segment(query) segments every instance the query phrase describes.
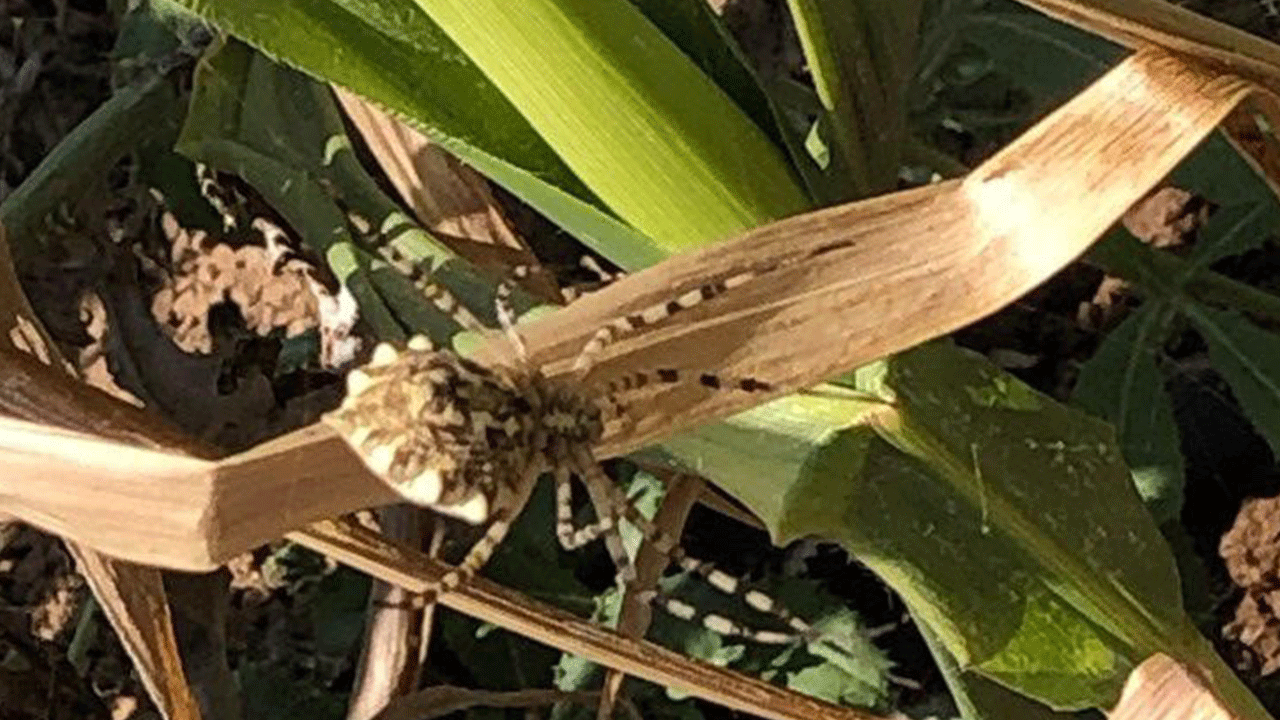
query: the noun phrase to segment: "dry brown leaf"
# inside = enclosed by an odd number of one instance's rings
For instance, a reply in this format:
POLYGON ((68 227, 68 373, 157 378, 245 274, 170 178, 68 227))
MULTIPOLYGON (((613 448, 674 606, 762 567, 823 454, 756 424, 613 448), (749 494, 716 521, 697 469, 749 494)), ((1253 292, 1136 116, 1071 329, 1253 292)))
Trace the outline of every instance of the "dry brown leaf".
POLYGON ((1252 109, 1266 118, 1272 128, 1280 128, 1280 103, 1274 93, 1280 91, 1280 46, 1239 29, 1162 0, 1019 0, 1051 16, 1134 49, 1156 46, 1203 61, 1209 66, 1221 67, 1270 89, 1272 93, 1261 93, 1251 99, 1252 108, 1240 108, 1224 121, 1224 130, 1231 141, 1276 194, 1280 197, 1280 177, 1277 173, 1275 137, 1267 145, 1259 144, 1259 135, 1252 109))
MULTIPOLYGON (((628 584, 617 623, 617 630, 623 637, 643 639, 651 623, 653 607, 639 595, 655 588, 670 562, 669 556, 656 548, 651 542, 646 541, 641 544, 634 562, 634 580, 628 584)), ((701 479, 686 475, 677 475, 668 482, 657 513, 653 519, 654 526, 671 538, 681 538, 690 512, 703 493, 704 484, 701 479)), ((623 672, 612 669, 606 674, 597 714, 598 720, 611 718, 626 676, 623 672)), ((599 505, 595 511, 602 513, 599 505)))
POLYGON ((385 173, 419 222, 461 256, 482 267, 498 265, 501 273, 516 265, 525 265, 536 270, 526 281, 533 284, 530 288, 543 297, 559 298, 559 291, 553 278, 541 271, 537 259, 523 239, 516 234, 505 219, 486 179, 432 142, 417 130, 344 88, 332 86, 335 95, 385 173))
MULTIPOLYGON (((187 684, 169 615, 160 571, 111 558, 69 536, 65 543, 138 671, 143 683, 164 717, 170 720, 200 720, 200 714, 187 684)), ((74 419, 84 415, 78 395, 90 397, 89 404, 118 404, 84 385, 70 391, 69 395, 25 395, 20 391, 33 389, 31 384, 22 382, 33 376, 56 377, 63 388, 75 383, 69 375, 70 368, 37 322, 14 274, 3 229, 0 225, 0 324, 9 329, 23 321, 28 328, 24 338, 43 345, 44 365, 15 345, 0 348, 0 364, 12 364, 29 372, 0 374, 4 381, 0 388, 0 406, 6 414, 22 414, 44 421, 69 421, 75 426, 80 424, 74 419), (22 398, 18 403, 4 402, 13 398, 22 398)), ((123 423, 117 426, 108 421, 91 429, 107 429, 119 437, 118 427, 139 427, 123 423)), ((110 414, 112 420, 120 419, 134 407, 110 414)), ((75 493, 78 489, 74 485, 62 487, 61 493, 75 493)), ((4 344, 8 333, 0 333, 0 347, 4 344)), ((141 427, 155 426, 150 421, 141 427)), ((41 471, 50 475, 50 467, 41 471)), ((19 512, 23 520, 31 520, 19 512)))
POLYGON ((424 227, 440 235, 496 244, 527 251, 528 249, 506 224, 497 209, 486 179, 454 158, 415 129, 396 119, 348 90, 334 86, 334 93, 388 177, 424 227))
MULTIPOLYGON (((453 686, 434 686, 399 698, 371 720, 430 720, 473 708, 522 708, 527 709, 567 702, 590 706, 597 702, 600 693, 590 692, 571 692, 556 690, 525 690, 506 692, 478 690, 453 686)), ((638 712, 632 706, 628 712, 628 717, 640 720, 638 712)))
POLYGON ((1280 90, 1280 46, 1259 37, 1162 0, 1017 0, 1022 4, 1036 9, 1052 17, 1136 50, 1154 46, 1201 61, 1274 90, 1280 90))
POLYGON ((67 543, 68 547, 98 600, 99 604, 130 656, 148 693, 164 717, 170 720, 200 720, 201 715, 189 688, 176 646, 167 602, 160 573, 155 569, 113 559, 76 543, 67 543))
POLYGON ((1184 189, 1172 186, 1164 186, 1149 194, 1133 205, 1122 217, 1122 225, 1139 240, 1156 248, 1165 249, 1183 247, 1193 240, 1195 232, 1207 221, 1211 209, 1209 203, 1202 198, 1184 189))
POLYGON ((145 407, 145 403, 134 395, 120 386, 111 370, 109 359, 109 314, 100 296, 93 292, 87 292, 80 298, 80 316, 86 332, 91 340, 89 344, 81 349, 77 358, 77 366, 81 377, 88 384, 122 401, 140 408, 145 407))
POLYGON ((1250 98, 1248 102, 1239 107, 1224 120, 1223 127, 1229 141, 1277 197, 1280 197, 1280 144, 1273 129, 1279 127, 1276 123, 1280 121, 1280 100, 1268 93, 1260 93, 1250 98), (1265 133, 1261 129, 1258 116, 1265 117, 1273 130, 1265 133))
MULTIPOLYGON (((375 579, 369 593, 364 632, 351 693, 347 706, 346 720, 367 720, 376 716, 398 697, 406 696, 419 688, 426 646, 431 635, 435 604, 426 604, 422 596, 375 579)), ((381 534, 391 541, 408 547, 421 548, 431 533, 427 533, 428 520, 424 509, 399 503, 378 512, 378 523, 381 534)))
POLYGON ((1131 672, 1117 706, 1107 714, 1109 720, 1231 720, 1236 717, 1212 693, 1207 682, 1185 666, 1165 654, 1157 653, 1146 660, 1131 672))

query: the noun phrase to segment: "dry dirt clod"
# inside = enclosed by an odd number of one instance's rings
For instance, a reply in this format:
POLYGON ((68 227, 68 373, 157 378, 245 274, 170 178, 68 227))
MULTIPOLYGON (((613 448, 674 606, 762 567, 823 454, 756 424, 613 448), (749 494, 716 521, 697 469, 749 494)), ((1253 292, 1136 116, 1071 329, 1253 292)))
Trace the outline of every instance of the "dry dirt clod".
POLYGON ((1233 526, 1222 538, 1219 551, 1235 584, 1244 589, 1245 594, 1232 621, 1222 629, 1224 636, 1245 646, 1246 654, 1241 660, 1240 665, 1255 668, 1259 674, 1265 676, 1280 669, 1280 618, 1276 615, 1280 606, 1280 497, 1247 500, 1242 507, 1233 526))
POLYGON ((235 249, 225 244, 218 244, 204 231, 183 229, 172 214, 166 212, 162 220, 165 237, 172 243, 171 253, 172 273, 152 298, 152 314, 180 348, 189 353, 211 353, 213 341, 208 322, 210 308, 229 300, 238 308, 247 326, 259 335, 267 335, 277 328, 284 328, 286 337, 298 335, 317 326, 318 306, 307 279, 308 268, 301 260, 286 257, 285 250, 270 242, 261 246, 248 245, 235 249))
MULTIPOLYGON (((1153 191, 1130 208, 1121 219, 1123 226, 1136 238, 1152 247, 1183 255, 1194 245, 1197 231, 1207 222, 1215 206, 1203 197, 1173 186, 1164 186, 1153 191)), ((1114 276, 1104 276, 1091 302, 1081 302, 1077 314, 1078 325, 1087 331, 1100 332, 1113 327, 1125 318, 1136 299, 1128 281, 1114 276)))

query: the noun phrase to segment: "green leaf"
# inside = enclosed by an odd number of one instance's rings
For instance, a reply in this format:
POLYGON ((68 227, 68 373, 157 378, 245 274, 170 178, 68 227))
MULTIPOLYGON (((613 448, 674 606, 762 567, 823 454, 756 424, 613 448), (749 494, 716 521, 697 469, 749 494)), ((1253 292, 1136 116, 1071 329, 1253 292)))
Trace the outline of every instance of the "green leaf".
MULTIPOLYGON (((803 180, 810 196, 820 205, 834 204, 851 195, 851 181, 849 176, 825 171, 829 163, 817 159, 805 146, 805 136, 811 124, 796 125, 801 119, 792 115, 813 117, 821 108, 811 90, 803 86, 802 91, 810 102, 799 108, 779 97, 779 86, 770 87, 773 96, 764 88, 735 40, 712 10, 709 3, 683 0, 632 0, 642 12, 737 104, 768 137, 776 145, 785 148, 792 166, 803 180)), ((787 90, 799 86, 795 83, 786 83, 787 90)))
POLYGON ((173 53, 194 52, 193 40, 207 33, 203 21, 171 0, 137 0, 121 18, 118 34, 112 52, 113 59, 127 68, 162 62, 173 53))
POLYGON ((1110 333, 1095 354, 1082 368, 1073 396, 1075 402, 1096 416, 1109 422, 1115 427, 1136 487, 1158 524, 1179 517, 1182 507, 1185 469, 1171 399, 1164 387, 1164 379, 1154 360, 1167 333, 1170 309, 1167 305, 1149 303, 1110 333))
POLYGON ((328 692, 318 687, 312 680, 295 678, 288 668, 275 659, 247 663, 237 671, 244 701, 246 716, 268 720, 338 720, 343 717, 348 699, 344 694, 328 692))
POLYGON ((1041 703, 1036 702, 976 673, 963 671, 955 659, 927 625, 918 625, 919 629, 939 667, 964 720, 1004 720, 1009 717, 1021 720, 1052 720, 1069 716, 1056 713, 1041 703))
POLYGON ((769 98, 757 79, 746 57, 738 50, 736 42, 706 2, 696 3, 685 0, 630 0, 644 15, 704 73, 715 82, 775 145, 782 146, 783 139, 769 98))
POLYGON ((1213 366, 1227 382, 1241 407, 1276 455, 1280 457, 1280 336, 1260 329, 1235 311, 1221 311, 1186 302, 1180 308, 1192 321, 1196 329, 1207 343, 1213 366))
POLYGON ((181 122, 182 109, 168 80, 156 72, 146 72, 117 91, 61 141, 0 205, 0 221, 8 232, 8 243, 16 265, 21 266, 25 258, 42 250, 37 243, 37 233, 46 217, 64 203, 73 204, 99 186, 85 179, 103 177, 120 158, 141 144, 171 142, 181 122))
POLYGON ((831 174, 848 181, 846 200, 873 195, 893 188, 899 169, 899 151, 906 133, 906 91, 915 69, 915 54, 923 0, 788 0, 818 96, 825 111, 817 128, 826 147, 834 149, 831 174))
POLYGON ((455 44, 410 0, 371 2, 360 0, 283 0, 273 3, 269 12, 235 0, 174 0, 277 60, 317 77, 347 87, 414 125, 431 139, 491 179, 507 188, 574 236, 630 269, 652 264, 662 257, 651 240, 600 208, 598 199, 581 183, 519 113, 455 44))
POLYGON ((1274 202, 1262 201, 1225 207, 1215 212, 1201 233, 1201 237, 1191 256, 1192 265, 1197 269, 1206 267, 1223 258, 1241 254, 1262 246, 1269 239, 1274 236, 1280 221, 1280 208, 1274 202))
MULTIPOLYGON (((809 534, 834 538, 904 596, 918 622, 929 625, 960 664, 1052 706, 1062 708, 1105 707, 1114 701, 1130 667, 1153 650, 1186 646, 1178 582, 1170 553, 1131 483, 1109 426, 1040 395, 981 359, 943 344, 931 344, 870 366, 857 374, 862 387, 885 398, 880 402, 844 401, 845 431, 814 435, 820 423, 769 424, 799 399, 788 398, 734 419, 734 424, 701 428, 663 444, 687 465, 700 468, 759 515, 779 542, 809 534)), ((840 401, 808 397, 811 413, 829 403, 833 415, 840 401)))
POLYGON ((527 0, 514 6, 505 0, 416 0, 421 7, 480 68, 608 207, 669 252, 682 251, 806 209, 809 205, 783 155, 737 106, 627 0, 527 0))
POLYGON ((1008 3, 976 3, 951 20, 952 26, 937 29, 972 43, 990 60, 990 67, 1033 96, 1030 112, 1063 103, 1090 80, 1100 75, 1122 58, 1126 51, 1119 46, 1097 35, 1048 17, 1032 9, 1008 3))

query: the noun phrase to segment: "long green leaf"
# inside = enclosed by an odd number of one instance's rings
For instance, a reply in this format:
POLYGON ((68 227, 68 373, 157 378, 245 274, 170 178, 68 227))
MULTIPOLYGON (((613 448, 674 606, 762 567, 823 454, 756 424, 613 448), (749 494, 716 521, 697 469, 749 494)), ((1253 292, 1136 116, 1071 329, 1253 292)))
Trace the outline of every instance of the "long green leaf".
POLYGON ((433 140, 530 204, 580 240, 630 269, 654 263, 663 256, 652 241, 599 207, 599 200, 580 182, 519 113, 454 43, 410 0, 367 2, 360 0, 282 0, 271 4, 269 11, 254 4, 223 0, 174 0, 279 61, 352 90, 405 119, 433 140))
POLYGON ((935 343, 859 371, 860 383, 886 399, 878 402, 807 398, 806 409, 843 417, 846 431, 817 435, 821 414, 782 433, 776 419, 802 401, 791 397, 735 418, 734 424, 705 427, 663 443, 685 465, 697 467, 756 511, 779 541, 812 534, 835 538, 903 595, 917 619, 929 626, 962 665, 1058 708, 1104 706, 1115 698, 1129 668, 1153 649, 1185 645, 1177 575, 1165 543, 1132 486, 1109 426, 1038 394, 981 359, 935 343), (767 442, 754 427, 774 430, 767 442))
POLYGON ((513 103, 574 171, 614 212, 670 252, 681 251, 805 209, 809 205, 782 153, 736 105, 627 0, 526 0, 515 4, 500 0, 416 0, 432 18, 513 103))
POLYGON ((897 177, 899 151, 906 133, 906 93, 912 73, 923 0, 788 0, 820 100, 826 111, 818 128, 827 145, 835 149, 833 174, 851 180, 847 199, 875 194, 891 188, 897 177))

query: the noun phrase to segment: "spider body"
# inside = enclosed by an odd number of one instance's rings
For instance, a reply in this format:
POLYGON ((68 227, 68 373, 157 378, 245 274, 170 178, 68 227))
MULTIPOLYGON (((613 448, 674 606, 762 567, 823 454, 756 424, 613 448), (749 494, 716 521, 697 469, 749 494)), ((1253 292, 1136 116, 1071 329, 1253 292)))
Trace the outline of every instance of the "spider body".
MULTIPOLYGON (((625 424, 629 420, 625 397, 649 392, 662 385, 695 384, 710 392, 773 392, 772 384, 752 378, 733 378, 710 373, 687 374, 675 368, 656 368, 589 383, 587 377, 603 349, 622 337, 697 306, 787 264, 779 263, 732 274, 612 321, 598 329, 582 349, 567 377, 550 380, 530 361, 510 303, 511 284, 504 282, 496 294, 497 317, 518 359, 512 366, 485 366, 434 346, 428 338, 417 337, 403 350, 380 344, 367 365, 349 373, 346 400, 324 420, 338 431, 370 470, 408 501, 487 528, 460 563, 439 582, 444 591, 455 589, 487 562, 529 500, 540 474, 551 473, 556 489, 556 538, 566 551, 603 539, 618 571, 617 582, 623 589, 635 581, 635 570, 618 533, 623 521, 635 527, 651 545, 685 570, 696 573, 718 591, 740 595, 750 607, 786 624, 787 632, 754 630, 718 614, 702 614, 701 624, 718 633, 766 643, 789 643, 814 637, 814 629, 761 592, 745 589, 737 579, 683 553, 678 541, 653 524, 602 471, 593 450, 604 431, 605 410, 625 424), (575 477, 590 493, 597 517, 592 523, 575 525, 572 484, 575 477)), ((466 329, 488 331, 448 291, 434 283, 427 271, 409 275, 422 294, 466 329)), ((677 617, 692 621, 698 614, 696 608, 653 589, 642 597, 677 617)), ((395 267, 404 260, 382 241, 374 247, 395 267)), ((843 247, 840 243, 800 259, 843 247)), ((512 274, 521 278, 528 270, 517 267, 512 274)))
POLYGON ((379 347, 369 365, 349 374, 347 399, 328 419, 357 451, 367 467, 409 501, 475 524, 488 520, 493 508, 508 507, 543 470, 574 465, 576 458, 591 447, 604 431, 601 413, 595 403, 550 380, 535 369, 487 367, 446 350, 431 349, 423 340, 416 340, 400 353, 387 344, 379 347))

